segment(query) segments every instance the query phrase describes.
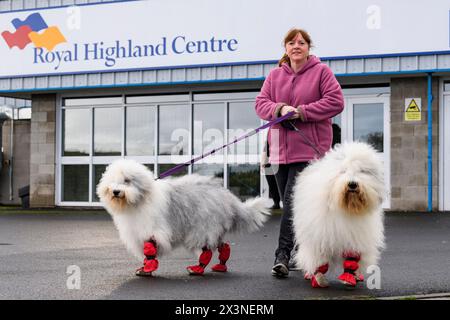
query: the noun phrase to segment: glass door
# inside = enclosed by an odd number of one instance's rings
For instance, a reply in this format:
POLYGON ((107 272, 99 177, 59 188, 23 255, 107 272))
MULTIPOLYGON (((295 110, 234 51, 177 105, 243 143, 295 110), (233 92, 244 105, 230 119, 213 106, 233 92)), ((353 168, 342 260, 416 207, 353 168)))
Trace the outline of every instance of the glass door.
POLYGON ((345 98, 345 108, 338 122, 342 125, 341 129, 342 141, 360 141, 365 142, 371 145, 378 151, 380 158, 384 162, 385 177, 385 181, 388 192, 382 207, 386 209, 390 208, 390 113, 389 96, 384 96, 350 97, 345 98))

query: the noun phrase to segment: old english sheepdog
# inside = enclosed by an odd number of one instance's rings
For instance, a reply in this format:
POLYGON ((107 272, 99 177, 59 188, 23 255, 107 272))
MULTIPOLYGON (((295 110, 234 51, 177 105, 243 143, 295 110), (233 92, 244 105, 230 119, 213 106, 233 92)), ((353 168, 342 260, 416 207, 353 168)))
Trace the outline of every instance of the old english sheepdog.
POLYGON ((220 179, 196 175, 191 175, 175 178, 167 178, 163 180, 155 180, 151 171, 143 165, 132 160, 120 159, 108 166, 97 187, 97 193, 102 203, 112 217, 121 239, 131 253, 140 259, 144 259, 144 265, 135 272, 139 276, 150 276, 159 267, 157 258, 177 247, 184 247, 191 251, 200 253, 199 264, 187 267, 189 274, 201 275, 212 258, 213 250, 217 248, 219 253, 219 263, 212 267, 212 271, 223 272, 227 271, 226 263, 230 255, 230 246, 224 240, 226 233, 244 231, 252 232, 260 228, 270 215, 266 199, 260 198, 251 199, 243 203, 227 189, 223 187, 220 179))
POLYGON ((298 250, 294 258, 297 266, 305 272, 305 279, 310 280, 313 287, 328 287, 328 282, 324 274, 328 271, 329 266, 334 267, 342 263, 344 271, 338 279, 347 286, 354 287, 358 281, 364 281, 364 276, 360 270, 365 270, 368 266, 377 264, 381 251, 384 247, 384 214, 381 206, 385 195, 383 165, 375 150, 367 144, 360 142, 353 142, 340 145, 326 154, 323 158, 312 163, 297 177, 293 198, 293 225, 296 243, 298 250))

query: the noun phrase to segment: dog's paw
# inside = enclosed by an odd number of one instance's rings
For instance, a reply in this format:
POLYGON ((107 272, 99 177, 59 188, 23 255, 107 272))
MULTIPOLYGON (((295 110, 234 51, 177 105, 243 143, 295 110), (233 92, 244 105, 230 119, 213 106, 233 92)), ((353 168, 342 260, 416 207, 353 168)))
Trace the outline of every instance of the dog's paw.
POLYGON ((211 269, 213 270, 211 271, 220 272, 227 272, 227 266, 222 264, 218 264, 214 265, 211 269))
POLYGON ((357 270, 356 272, 355 270, 355 277, 357 282, 364 282, 364 276, 361 272, 357 270))
POLYGON ((319 272, 316 273, 316 274, 312 276, 311 281, 312 287, 315 288, 326 288, 330 286, 326 277, 323 273, 319 272))
POLYGON ((357 282, 357 280, 355 276, 350 273, 346 272, 342 274, 338 277, 339 281, 348 287, 355 287, 357 282))
POLYGON ((204 267, 200 266, 201 265, 197 265, 193 266, 189 266, 186 268, 189 274, 192 275, 203 275, 204 273, 204 267))
POLYGON ((140 268, 135 271, 135 275, 137 276, 144 277, 148 277, 152 276, 152 272, 148 272, 144 271, 144 267, 142 267, 140 268))
POLYGON ((308 281, 312 280, 313 274, 309 273, 305 273, 304 276, 304 280, 307 280, 308 281))

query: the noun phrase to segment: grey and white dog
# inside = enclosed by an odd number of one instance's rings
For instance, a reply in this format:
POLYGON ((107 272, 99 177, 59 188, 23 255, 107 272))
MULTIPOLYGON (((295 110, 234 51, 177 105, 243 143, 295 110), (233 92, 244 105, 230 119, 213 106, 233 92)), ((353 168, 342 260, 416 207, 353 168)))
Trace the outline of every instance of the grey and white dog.
POLYGON ((137 275, 149 275, 158 268, 158 262, 156 258, 180 246, 192 251, 202 250, 198 266, 187 267, 190 274, 203 274, 204 269, 211 259, 213 249, 218 248, 220 264, 213 267, 213 271, 226 271, 225 263, 230 254, 229 245, 223 241, 227 233, 243 231, 251 232, 260 228, 271 213, 267 210, 267 200, 262 198, 251 199, 243 203, 227 189, 223 187, 220 179, 196 175, 191 175, 175 178, 167 178, 163 180, 155 180, 151 171, 143 165, 132 160, 120 159, 108 166, 97 188, 97 193, 103 205, 111 215, 121 238, 128 250, 140 259, 144 258, 144 266, 137 270, 137 275))

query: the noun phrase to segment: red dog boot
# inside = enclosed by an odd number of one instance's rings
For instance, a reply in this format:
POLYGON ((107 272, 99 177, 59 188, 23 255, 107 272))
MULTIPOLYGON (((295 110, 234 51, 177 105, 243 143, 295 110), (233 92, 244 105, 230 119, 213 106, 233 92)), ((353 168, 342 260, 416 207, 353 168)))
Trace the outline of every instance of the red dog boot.
POLYGON ((138 276, 151 276, 153 272, 157 270, 159 264, 157 258, 156 260, 157 250, 156 241, 152 240, 148 241, 150 242, 145 242, 144 245, 144 254, 146 257, 144 260, 144 266, 136 270, 135 274, 138 276))
POLYGON ((145 259, 144 261, 144 265, 143 270, 144 272, 149 273, 156 271, 159 265, 159 263, 157 259, 145 259))
POLYGON ((328 264, 324 264, 318 268, 317 269, 314 274, 311 278, 311 283, 313 288, 325 288, 329 286, 328 280, 326 278, 325 274, 328 270, 328 264))
POLYGON ((364 277, 363 273, 362 273, 358 270, 356 270, 355 273, 355 277, 357 282, 362 282, 364 281, 364 277))
POLYGON ((350 252, 345 252, 343 256, 345 259, 343 263, 344 271, 345 272, 338 277, 338 278, 341 282, 347 286, 351 287, 355 287, 357 282, 357 278, 355 274, 359 267, 358 263, 360 259, 360 255, 358 253, 350 252))
POLYGON ((230 247, 228 243, 223 243, 218 247, 219 255, 219 259, 220 263, 213 266, 212 270, 216 272, 226 272, 227 270, 226 262, 228 261, 231 252, 230 247))
POLYGON ((208 265, 212 257, 212 251, 206 247, 202 248, 203 251, 199 259, 199 265, 189 266, 187 268, 188 273, 191 275, 203 275, 205 267, 208 265))

